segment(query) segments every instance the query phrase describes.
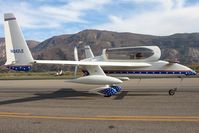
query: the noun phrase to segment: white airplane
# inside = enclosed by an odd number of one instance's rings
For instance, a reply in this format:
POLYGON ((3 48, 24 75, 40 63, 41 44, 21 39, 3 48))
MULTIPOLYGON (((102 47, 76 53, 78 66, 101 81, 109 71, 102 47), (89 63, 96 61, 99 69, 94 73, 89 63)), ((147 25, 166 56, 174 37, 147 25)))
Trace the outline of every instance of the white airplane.
MULTIPOLYGON (((116 48, 112 48, 104 49, 101 56, 94 56, 89 46, 85 46, 85 55, 86 59, 78 60, 77 48, 74 49, 75 61, 55 60, 37 60, 33 59, 32 55, 23 36, 22 32, 20 28, 17 23, 15 16, 11 13, 5 13, 4 16, 5 38, 6 46, 6 54, 7 60, 5 64, 8 68, 13 70, 20 71, 30 71, 33 64, 49 64, 72 65, 76 65, 75 74, 78 66, 83 66, 86 76, 81 77, 71 80, 74 82, 86 84, 104 85, 103 87, 97 88, 92 91, 105 96, 110 96, 114 95, 119 92, 122 88, 116 84, 121 84, 124 80, 128 80, 132 76, 139 76, 140 78, 143 76, 183 76, 194 75, 197 73, 191 69, 176 62, 170 62, 159 60, 161 53, 160 49, 156 46, 142 46, 134 47, 116 48)), ((169 91, 170 95, 175 94, 176 89, 172 89, 169 91)))

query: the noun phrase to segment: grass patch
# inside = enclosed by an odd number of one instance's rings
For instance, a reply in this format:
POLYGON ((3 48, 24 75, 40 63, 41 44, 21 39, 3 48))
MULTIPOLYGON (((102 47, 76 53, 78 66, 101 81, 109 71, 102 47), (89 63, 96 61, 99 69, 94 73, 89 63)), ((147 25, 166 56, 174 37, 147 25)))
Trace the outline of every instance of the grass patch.
MULTIPOLYGON (((26 80, 31 79, 70 79, 74 78, 74 73, 72 72, 67 71, 61 76, 56 76, 56 72, 13 72, 1 73, 0 76, 0 80, 19 80, 17 79, 21 80, 24 79, 22 80, 28 79, 26 80)), ((78 73, 77 75, 78 77, 81 76, 81 73, 78 73)))
POLYGON ((198 73, 199 73, 199 65, 193 65, 189 66, 189 67, 198 73))
MULTIPOLYGON (((63 75, 61 76, 56 76, 57 71, 41 72, 32 72, 34 71, 26 72, 9 71, 1 71, 0 74, 0 80, 31 80, 35 79, 33 80, 39 79, 37 80, 44 79, 71 79, 75 78, 74 73, 73 71, 64 71, 63 75)), ((132 79, 147 78, 181 78, 179 77, 175 77, 168 75, 168 76, 164 77, 166 76, 146 76, 138 77, 139 76, 132 77, 134 76, 128 77, 132 79)), ((199 73, 199 66, 197 65, 191 65, 193 66, 188 66, 192 69, 199 73)), ((199 75, 197 74, 198 75, 184 76, 182 77, 184 78, 199 78, 199 75)), ((82 72, 79 71, 76 77, 80 77, 83 76, 82 72)))

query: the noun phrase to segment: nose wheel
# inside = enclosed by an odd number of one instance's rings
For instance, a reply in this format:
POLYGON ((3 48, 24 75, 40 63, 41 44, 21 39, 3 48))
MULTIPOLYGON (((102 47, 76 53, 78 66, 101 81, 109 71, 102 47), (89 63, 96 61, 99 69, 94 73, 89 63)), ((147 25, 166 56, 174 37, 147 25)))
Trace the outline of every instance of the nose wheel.
POLYGON ((169 93, 169 95, 173 96, 177 90, 177 88, 172 88, 174 89, 170 89, 168 93, 169 93))

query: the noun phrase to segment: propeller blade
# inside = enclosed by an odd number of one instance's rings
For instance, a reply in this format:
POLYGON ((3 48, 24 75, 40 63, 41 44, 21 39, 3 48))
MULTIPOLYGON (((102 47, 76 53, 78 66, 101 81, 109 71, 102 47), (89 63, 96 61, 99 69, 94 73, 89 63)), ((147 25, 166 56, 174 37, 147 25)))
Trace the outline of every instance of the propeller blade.
MULTIPOLYGON (((78 51, 76 45, 74 48, 74 57, 75 61, 76 61, 80 60, 78 58, 78 51)), ((74 77, 76 78, 77 77, 78 65, 75 66, 74 77)))
POLYGON ((75 61, 76 61, 80 60, 78 58, 78 54, 77 47, 75 45, 74 52, 74 57, 75 61))
POLYGON ((78 65, 75 66, 74 77, 76 78, 77 77, 78 65))

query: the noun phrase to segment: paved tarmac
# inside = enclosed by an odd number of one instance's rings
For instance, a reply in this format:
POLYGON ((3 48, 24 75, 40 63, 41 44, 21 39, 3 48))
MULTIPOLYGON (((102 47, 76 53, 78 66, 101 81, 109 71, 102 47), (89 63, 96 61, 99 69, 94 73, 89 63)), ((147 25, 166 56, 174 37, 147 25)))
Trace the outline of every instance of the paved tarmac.
POLYGON ((92 94, 87 91, 90 89, 96 88, 97 86, 71 83, 66 80, 0 80, 0 133, 80 133, 78 132, 87 133, 164 133, 199 133, 199 78, 190 78, 181 80, 182 79, 133 79, 126 82, 122 85, 124 88, 122 92, 112 97, 104 97, 96 94, 92 94), (174 96, 168 96, 168 89, 178 87, 178 90, 174 96))

